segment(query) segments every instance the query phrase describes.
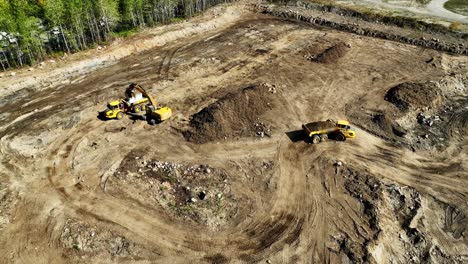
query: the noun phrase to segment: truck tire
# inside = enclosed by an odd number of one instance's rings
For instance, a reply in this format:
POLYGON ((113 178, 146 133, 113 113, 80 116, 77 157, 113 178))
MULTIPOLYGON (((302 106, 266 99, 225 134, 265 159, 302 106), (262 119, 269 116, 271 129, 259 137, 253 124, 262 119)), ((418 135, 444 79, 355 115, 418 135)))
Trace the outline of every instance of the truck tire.
POLYGON ((327 134, 323 134, 321 135, 320 136, 320 142, 324 142, 328 140, 328 135, 327 134))
POLYGON ((134 107, 134 112, 137 113, 139 113, 141 110, 141 106, 137 105, 134 107))
POLYGON ((335 139, 338 141, 345 141, 346 139, 346 138, 342 133, 338 133, 337 135, 336 133, 335 139))
POLYGON ((149 120, 149 124, 151 125, 155 125, 156 123, 155 118, 154 120, 153 118, 149 120))
POLYGON ((123 118, 123 114, 124 113, 120 112, 118 114, 117 112, 116 118, 119 120, 123 118))
POLYGON ((312 138, 312 142, 313 144, 317 144, 320 143, 321 140, 319 135, 313 135, 312 138))

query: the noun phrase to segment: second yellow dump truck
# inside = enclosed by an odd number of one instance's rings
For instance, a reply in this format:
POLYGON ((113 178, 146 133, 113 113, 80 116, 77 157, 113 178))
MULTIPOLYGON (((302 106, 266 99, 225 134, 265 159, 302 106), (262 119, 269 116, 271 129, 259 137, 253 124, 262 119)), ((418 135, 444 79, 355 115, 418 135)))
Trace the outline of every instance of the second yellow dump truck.
POLYGON ((317 144, 321 142, 325 141, 329 138, 334 139, 338 141, 344 141, 348 138, 356 138, 356 133, 350 126, 349 122, 345 120, 340 120, 336 121, 330 120, 325 121, 311 122, 312 123, 303 124, 302 127, 306 134, 307 139, 309 139, 313 144, 317 144))

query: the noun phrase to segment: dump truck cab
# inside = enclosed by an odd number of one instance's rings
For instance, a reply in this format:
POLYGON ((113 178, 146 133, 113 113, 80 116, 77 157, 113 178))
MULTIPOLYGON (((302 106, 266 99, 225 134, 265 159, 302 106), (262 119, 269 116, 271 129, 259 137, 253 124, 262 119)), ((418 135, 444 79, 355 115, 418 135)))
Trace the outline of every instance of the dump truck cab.
POLYGON ((354 138, 356 137, 356 133, 351 127, 349 122, 345 120, 339 120, 336 122, 336 126, 339 130, 345 137, 346 138, 354 138))
POLYGON ((111 119, 115 118, 119 119, 123 118, 123 108, 122 110, 120 101, 116 100, 109 103, 108 102, 107 108, 108 108, 105 113, 105 117, 109 119, 111 119))

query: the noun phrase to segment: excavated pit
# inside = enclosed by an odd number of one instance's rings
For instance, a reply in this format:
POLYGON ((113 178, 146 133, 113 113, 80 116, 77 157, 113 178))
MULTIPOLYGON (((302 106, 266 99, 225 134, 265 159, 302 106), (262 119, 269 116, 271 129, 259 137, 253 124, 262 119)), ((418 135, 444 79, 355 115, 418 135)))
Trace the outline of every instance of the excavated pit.
POLYGON ((142 151, 132 151, 123 160, 111 179, 107 182, 106 189, 109 194, 134 200, 139 204, 143 204, 148 208, 152 210, 164 209, 166 213, 172 217, 193 223, 201 224, 213 228, 218 228, 226 224, 237 213, 237 199, 232 191, 231 183, 232 177, 223 169, 215 168, 205 164, 190 164, 165 161, 146 157, 142 151))

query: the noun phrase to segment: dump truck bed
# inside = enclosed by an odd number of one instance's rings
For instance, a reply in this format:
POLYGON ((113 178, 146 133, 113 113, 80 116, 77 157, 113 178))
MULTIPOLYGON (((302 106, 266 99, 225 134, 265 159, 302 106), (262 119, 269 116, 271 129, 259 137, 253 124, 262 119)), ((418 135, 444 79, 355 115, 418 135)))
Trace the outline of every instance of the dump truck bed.
POLYGON ((336 125, 335 124, 333 121, 319 121, 317 122, 313 122, 305 124, 302 125, 303 129, 309 134, 312 132, 329 130, 330 129, 334 129, 336 125))

